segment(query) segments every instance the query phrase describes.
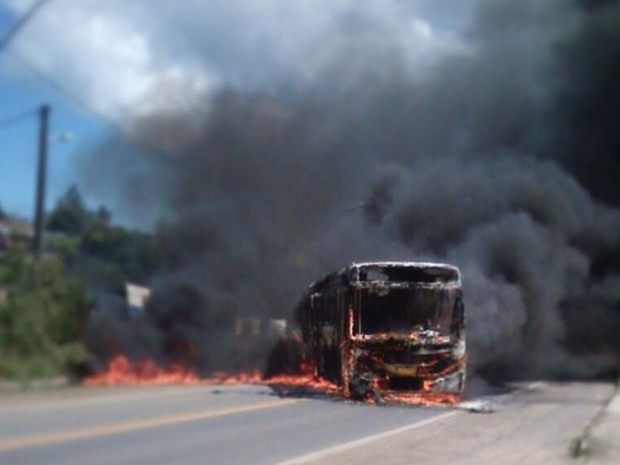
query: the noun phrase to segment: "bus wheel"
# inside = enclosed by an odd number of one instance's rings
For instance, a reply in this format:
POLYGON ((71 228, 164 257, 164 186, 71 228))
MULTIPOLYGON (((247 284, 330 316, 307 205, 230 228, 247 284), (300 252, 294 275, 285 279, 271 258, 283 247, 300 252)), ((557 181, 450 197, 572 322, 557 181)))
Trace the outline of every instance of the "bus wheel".
POLYGON ((358 376, 353 376, 348 382, 349 397, 352 399, 359 400, 367 399, 373 395, 373 391, 369 380, 358 376))

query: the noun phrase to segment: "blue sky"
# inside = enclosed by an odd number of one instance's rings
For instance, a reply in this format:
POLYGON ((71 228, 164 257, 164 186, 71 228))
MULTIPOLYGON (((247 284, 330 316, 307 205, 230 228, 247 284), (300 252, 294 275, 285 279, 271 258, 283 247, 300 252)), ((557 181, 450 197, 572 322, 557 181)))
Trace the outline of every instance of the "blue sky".
MULTIPOLYGON (((47 206, 51 207, 70 185, 79 182, 79 176, 75 167, 76 160, 89 143, 105 133, 105 125, 95 117, 86 113, 25 67, 15 58, 9 46, 0 57, 0 122, 30 112, 30 116, 23 118, 11 125, 0 127, 0 202, 4 209, 11 213, 30 218, 34 210, 34 193, 38 138, 38 108, 45 102, 52 107, 50 125, 48 195, 47 206), (74 136, 71 140, 62 142, 57 135, 68 132, 74 136)), ((16 19, 7 9, 0 6, 0 36, 4 36, 16 19)))

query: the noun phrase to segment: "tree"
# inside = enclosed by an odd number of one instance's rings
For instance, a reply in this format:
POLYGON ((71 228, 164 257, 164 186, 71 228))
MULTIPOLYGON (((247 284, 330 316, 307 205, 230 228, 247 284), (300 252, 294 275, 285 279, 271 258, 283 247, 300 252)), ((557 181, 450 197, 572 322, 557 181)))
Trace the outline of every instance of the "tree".
POLYGON ((60 232, 69 235, 81 235, 87 227, 90 221, 90 215, 85 206, 81 195, 77 186, 72 185, 60 199, 55 207, 50 214, 47 224, 47 229, 53 232, 60 232))
POLYGON ((112 215, 109 209, 102 205, 97 210, 94 215, 94 220, 96 224, 104 226, 109 226, 111 223, 112 215))
POLYGON ((114 265, 126 280, 144 282, 156 271, 160 261, 160 254, 152 235, 126 229, 119 226, 110 226, 102 224, 94 224, 83 235, 80 249, 83 255, 93 259, 97 259, 110 265, 114 265))

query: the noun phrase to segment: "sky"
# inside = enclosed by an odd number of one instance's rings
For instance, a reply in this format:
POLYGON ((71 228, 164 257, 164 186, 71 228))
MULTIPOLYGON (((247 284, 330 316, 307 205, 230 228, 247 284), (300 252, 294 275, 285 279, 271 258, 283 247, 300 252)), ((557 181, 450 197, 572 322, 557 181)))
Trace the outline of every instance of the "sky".
MULTIPOLYGON (((167 108, 192 108, 191 95, 203 96, 215 87, 223 85, 263 92, 283 87, 283 81, 303 85, 328 65, 330 52, 339 47, 347 47, 347 34, 334 33, 333 23, 370 24, 368 34, 381 34, 381 28, 397 33, 413 67, 423 76, 425 68, 445 54, 466 52, 466 46, 458 36, 470 13, 471 1, 449 5, 428 0, 412 2, 381 0, 362 7, 350 0, 293 3, 281 0, 216 0, 207 4, 197 0, 152 2, 140 0, 129 3, 119 0, 50 0, 20 32, 0 55, 0 204, 9 212, 27 217, 33 213, 38 121, 35 112, 44 102, 52 106, 47 208, 51 207, 70 185, 77 183, 90 204, 107 203, 107 198, 89 189, 80 173, 80 164, 94 147, 111 132, 130 131, 128 123, 134 116, 167 108), (32 115, 10 125, 2 123, 27 112, 32 115), (194 92, 175 92, 180 87, 194 92), (71 133, 70 139, 58 135, 71 133)), ((17 19, 33 4, 33 0, 0 0, 0 37, 4 36, 17 19)))
MULTIPOLYGON (((39 109, 44 103, 51 106, 49 146, 49 172, 47 188, 48 196, 47 204, 48 208, 64 193, 71 184, 78 182, 78 177, 72 168, 80 152, 89 141, 106 133, 106 125, 98 118, 81 109, 76 103, 61 94, 18 59, 13 47, 20 39, 19 34, 0 56, 0 204, 6 212, 28 218, 34 214, 35 186, 39 131, 39 109)), ((0 3, 0 36, 4 36, 17 19, 17 13, 0 3)), ((36 27, 36 22, 31 23, 36 27)))

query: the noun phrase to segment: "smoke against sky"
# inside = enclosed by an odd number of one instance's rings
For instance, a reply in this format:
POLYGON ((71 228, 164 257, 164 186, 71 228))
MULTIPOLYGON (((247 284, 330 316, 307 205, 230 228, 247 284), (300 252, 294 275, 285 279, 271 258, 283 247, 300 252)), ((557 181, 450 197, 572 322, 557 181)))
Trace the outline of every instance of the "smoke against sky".
MULTIPOLYGON (((85 89, 94 101, 107 95, 111 110, 129 109, 127 124, 136 136, 161 150, 138 148, 121 140, 107 140, 83 169, 89 186, 118 193, 124 208, 146 221, 158 219, 157 234, 167 250, 167 268, 153 285, 161 293, 154 303, 159 325, 146 340, 156 347, 160 329, 206 349, 222 338, 209 322, 226 322, 230 315, 286 316, 307 283, 354 260, 391 259, 448 261, 463 268, 472 364, 478 367, 502 363, 523 373, 560 375, 596 373, 608 360, 584 358, 585 347, 571 340, 594 341, 598 350, 618 350, 605 326, 618 325, 617 295, 613 291, 619 264, 600 257, 617 256, 620 216, 617 177, 617 87, 620 10, 619 2, 488 0, 464 3, 457 15, 435 2, 418 2, 415 7, 388 0, 368 4, 348 1, 297 4, 261 1, 166 3, 154 10, 139 1, 125 10, 110 2, 100 9, 78 2, 69 12, 104 26, 65 31, 64 40, 113 51, 110 59, 130 62, 117 75, 97 56, 90 72, 84 54, 73 45, 65 58, 77 64, 66 77, 76 83, 90 79, 100 65, 107 69, 85 89), (179 306, 170 299, 180 288, 196 308, 191 315, 174 320, 179 306), (577 346, 581 356, 568 355, 577 346)), ((29 50, 38 34, 50 34, 57 11, 50 9, 19 49, 36 61, 38 56, 29 50)))
MULTIPOLYGON (((311 3, 276 0, 215 0, 207 3, 197 0, 158 2, 156 9, 151 1, 141 0, 128 3, 120 0, 51 1, 13 44, 14 51, 51 75, 62 77, 62 81, 101 111, 116 115, 132 113, 140 108, 138 103, 149 89, 171 76, 194 86, 213 88, 223 84, 245 89, 263 90, 300 85, 313 80, 331 60, 335 50, 347 50, 353 37, 366 36, 366 44, 382 42, 386 34, 391 35, 394 45, 405 50, 411 66, 424 66, 445 54, 461 50, 464 46, 456 37, 455 26, 463 20, 443 8, 438 11, 425 1, 408 4, 390 0, 360 4, 351 0, 323 0, 311 3), (439 26, 436 31, 427 18, 434 18, 439 26)), ((1 0, 6 7, 17 12, 23 11, 31 4, 31 0, 1 0)), ((458 11, 467 10, 468 1, 458 11)))

